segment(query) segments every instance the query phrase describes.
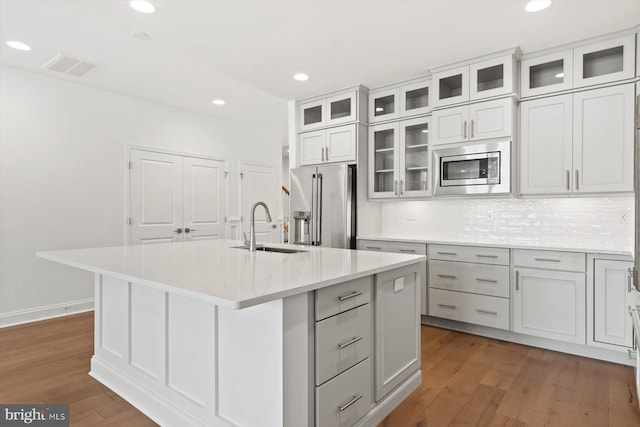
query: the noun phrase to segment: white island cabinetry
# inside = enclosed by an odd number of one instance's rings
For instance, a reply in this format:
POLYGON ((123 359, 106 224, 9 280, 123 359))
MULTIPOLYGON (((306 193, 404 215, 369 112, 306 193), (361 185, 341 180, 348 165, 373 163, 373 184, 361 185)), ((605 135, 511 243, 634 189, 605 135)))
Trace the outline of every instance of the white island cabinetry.
POLYGON ((200 426, 375 426, 421 383, 417 292, 419 268, 424 265, 424 256, 326 248, 298 247, 299 253, 249 252, 234 241, 212 240, 137 246, 129 246, 39 253, 40 257, 95 273, 95 345, 90 374, 161 425, 200 426), (375 375, 380 370, 385 373, 384 379, 375 375))

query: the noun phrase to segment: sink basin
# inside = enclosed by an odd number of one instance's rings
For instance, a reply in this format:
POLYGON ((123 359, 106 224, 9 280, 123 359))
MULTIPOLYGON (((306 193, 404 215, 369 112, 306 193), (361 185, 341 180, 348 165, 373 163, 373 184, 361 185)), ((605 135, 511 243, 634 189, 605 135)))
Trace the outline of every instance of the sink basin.
MULTIPOLYGON (((290 254, 303 252, 307 252, 306 250, 294 249, 285 248, 277 247, 262 246, 258 246, 255 251, 270 252, 274 252, 290 254)), ((248 246, 236 246, 235 248, 248 250, 248 246)))

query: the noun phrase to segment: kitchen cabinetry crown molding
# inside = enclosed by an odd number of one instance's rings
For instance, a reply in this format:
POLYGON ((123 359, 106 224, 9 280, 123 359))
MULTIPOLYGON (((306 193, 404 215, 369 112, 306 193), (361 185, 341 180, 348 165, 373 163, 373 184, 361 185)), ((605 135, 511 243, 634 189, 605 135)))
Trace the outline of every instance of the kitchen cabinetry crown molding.
POLYGON ((322 94, 314 95, 313 96, 299 99, 295 99, 298 105, 314 101, 330 98, 334 96, 342 94, 349 91, 358 91, 365 94, 369 93, 370 89, 362 85, 359 84, 354 86, 350 86, 328 92, 323 92, 322 94))

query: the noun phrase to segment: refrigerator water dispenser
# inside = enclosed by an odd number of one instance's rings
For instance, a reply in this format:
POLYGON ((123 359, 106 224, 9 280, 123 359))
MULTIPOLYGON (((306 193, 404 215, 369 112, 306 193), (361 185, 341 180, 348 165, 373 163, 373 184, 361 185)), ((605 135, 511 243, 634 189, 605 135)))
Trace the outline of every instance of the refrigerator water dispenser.
POLYGON ((294 244, 311 244, 310 233, 310 227, 311 211, 294 211, 294 244))

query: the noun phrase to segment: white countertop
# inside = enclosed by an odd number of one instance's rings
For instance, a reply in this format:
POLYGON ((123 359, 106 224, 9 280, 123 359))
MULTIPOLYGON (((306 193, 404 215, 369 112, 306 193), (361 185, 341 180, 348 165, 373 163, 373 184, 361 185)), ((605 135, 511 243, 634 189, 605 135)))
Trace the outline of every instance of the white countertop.
POLYGON ((140 283, 175 293, 192 297, 228 308, 239 309, 286 297, 426 260, 425 256, 302 246, 269 244, 269 246, 301 249, 307 252, 291 254, 271 252, 252 252, 232 247, 243 244, 239 241, 219 240, 198 241, 41 252, 36 256, 55 262, 132 282, 140 283))
POLYGON ((549 244, 542 242, 533 241, 529 242, 502 240, 499 243, 494 240, 480 240, 432 239, 426 236, 406 236, 383 234, 372 234, 368 235, 358 235, 357 240, 372 240, 398 242, 404 242, 433 244, 480 246, 507 248, 556 251, 579 252, 598 254, 617 255, 633 258, 632 252, 627 250, 621 250, 602 244, 590 244, 578 245, 572 244, 560 245, 556 242, 549 244))

